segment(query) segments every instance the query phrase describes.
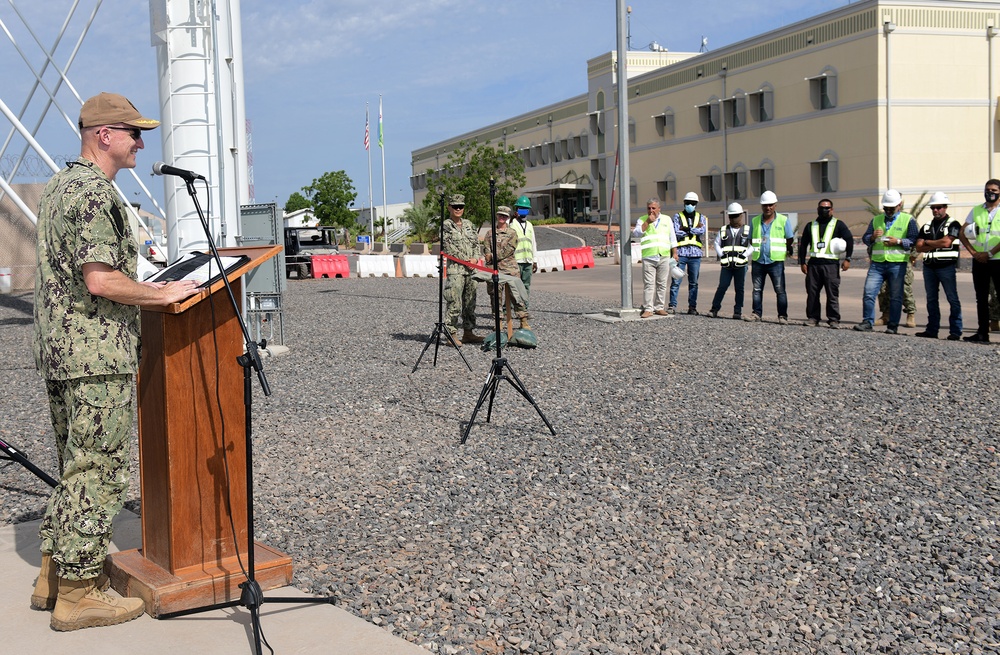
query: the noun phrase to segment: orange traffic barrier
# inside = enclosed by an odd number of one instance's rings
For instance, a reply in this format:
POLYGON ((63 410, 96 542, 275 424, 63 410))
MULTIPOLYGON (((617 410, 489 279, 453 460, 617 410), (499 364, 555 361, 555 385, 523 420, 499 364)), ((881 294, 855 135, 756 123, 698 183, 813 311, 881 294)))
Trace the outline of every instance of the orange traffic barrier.
POLYGON ((595 264, 592 247, 580 247, 578 248, 571 248, 561 249, 564 270, 570 270, 588 268, 593 268, 595 264))
POLYGON ((316 255, 311 258, 313 273, 313 277, 317 279, 325 277, 328 278, 348 278, 350 275, 348 260, 346 255, 316 255))

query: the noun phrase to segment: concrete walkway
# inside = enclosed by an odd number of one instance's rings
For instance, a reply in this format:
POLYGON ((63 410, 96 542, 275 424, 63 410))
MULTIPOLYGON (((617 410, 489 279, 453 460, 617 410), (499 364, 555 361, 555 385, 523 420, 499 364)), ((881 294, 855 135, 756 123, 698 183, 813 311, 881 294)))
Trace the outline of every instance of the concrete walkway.
MULTIPOLYGON (((87 629, 66 633, 55 632, 49 628, 50 613, 30 609, 29 599, 40 562, 37 537, 39 521, 0 526, 0 614, 2 621, 3 652, 21 655, 99 652, 111 654, 138 653, 145 655, 208 654, 217 655, 243 655, 255 652, 250 612, 243 608, 230 608, 169 620, 157 620, 146 615, 120 626, 87 629)), ((277 654, 356 655, 425 655, 428 651, 391 635, 386 631, 337 607, 323 604, 311 605, 274 604, 269 606, 265 603, 261 612, 261 626, 264 636, 277 654)), ((112 552, 138 547, 140 540, 140 520, 135 514, 125 511, 116 520, 112 552)), ((288 588, 266 592, 265 596, 306 596, 296 589, 288 588)), ((269 653, 264 645, 261 652, 269 653)))

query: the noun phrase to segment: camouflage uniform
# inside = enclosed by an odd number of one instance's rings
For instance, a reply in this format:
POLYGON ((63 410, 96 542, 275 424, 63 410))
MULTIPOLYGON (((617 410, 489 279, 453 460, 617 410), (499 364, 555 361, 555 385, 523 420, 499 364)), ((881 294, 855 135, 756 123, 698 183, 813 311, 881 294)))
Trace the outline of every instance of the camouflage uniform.
POLYGON ((111 521, 121 509, 128 484, 130 439, 134 419, 133 394, 139 342, 139 309, 90 294, 81 272, 85 263, 103 263, 134 279, 136 275, 137 246, 127 210, 104 171, 82 157, 52 177, 44 190, 39 207, 34 309, 35 318, 34 350, 37 369, 45 379, 56 440, 60 482, 51 495, 40 530, 42 552, 51 552, 60 578, 83 581, 101 573, 112 531, 111 521))
MULTIPOLYGON (((475 327, 476 290, 477 282, 471 277, 475 270, 447 259, 447 279, 444 291, 446 302, 446 326, 453 335, 460 329, 472 331, 475 327)), ((469 219, 463 219, 460 226, 448 217, 443 223, 444 253, 462 260, 476 262, 482 257, 482 253, 477 231, 469 219)))
MULTIPOLYGON (((498 228, 496 235, 497 270, 501 273, 518 277, 520 276, 520 269, 515 257, 519 236, 509 224, 503 229, 498 228)), ((516 318, 522 319, 527 317, 527 309, 520 293, 515 292, 512 285, 501 282, 498 296, 502 304, 506 287, 511 286, 512 292, 512 309, 516 318)), ((487 245, 486 260, 489 264, 492 260, 492 232, 487 245)), ((492 283, 487 287, 494 302, 492 283)))
MULTIPOLYGON (((914 269, 914 261, 912 256, 907 262, 904 284, 903 311, 907 314, 916 314, 916 309, 915 298, 913 293, 914 269)), ((878 297, 878 301, 880 312, 887 315, 889 311, 890 295, 888 288, 888 282, 883 282, 878 297)))

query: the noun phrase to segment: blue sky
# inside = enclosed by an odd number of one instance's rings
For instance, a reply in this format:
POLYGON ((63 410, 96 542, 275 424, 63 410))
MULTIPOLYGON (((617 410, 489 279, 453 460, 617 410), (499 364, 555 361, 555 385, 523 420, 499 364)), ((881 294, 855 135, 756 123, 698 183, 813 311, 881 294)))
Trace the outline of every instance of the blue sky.
MULTIPOLYGON (((244 0, 242 4, 247 116, 252 121, 256 201, 284 203, 289 195, 325 172, 343 169, 352 179, 358 195, 356 207, 368 204, 368 162, 363 144, 366 101, 370 106, 372 129, 372 193, 378 205, 382 198, 381 155, 375 141, 380 93, 384 105, 386 194, 389 203, 409 201, 410 151, 581 93, 586 89, 586 60, 616 48, 615 0, 509 0, 505 2, 478 0, 244 0)), ((697 51, 704 35, 711 50, 849 4, 844 0, 702 0, 696 3, 637 0, 632 2, 632 49, 643 49, 653 41, 674 51, 697 51)), ((155 52, 150 44, 148 3, 142 0, 103 0, 68 76, 83 99, 104 90, 124 93, 145 113, 158 107, 155 52)), ((0 37, 0 97, 15 114, 24 103, 34 79, 7 37, 0 37)), ((42 43, 50 48, 71 6, 71 0, 13 0, 42 43)), ((61 118, 50 111, 39 138, 51 155, 75 155, 79 146, 61 118)), ((0 4, 0 16, 36 69, 43 64, 40 49, 8 3, 0 4)), ((97 0, 83 0, 54 58, 63 65, 97 0)), ((161 158, 159 140, 153 137, 139 156, 138 172, 157 198, 162 197, 162 181, 148 175, 150 165, 161 158)), ((44 94, 37 93, 26 114, 33 125, 41 111, 44 94)), ((76 116, 79 106, 65 89, 57 95, 76 116)), ((126 193, 137 197, 137 185, 120 175, 126 193)), ((5 139, 10 123, 0 116, 5 139)), ((7 149, 7 155, 20 152, 20 146, 7 149)))

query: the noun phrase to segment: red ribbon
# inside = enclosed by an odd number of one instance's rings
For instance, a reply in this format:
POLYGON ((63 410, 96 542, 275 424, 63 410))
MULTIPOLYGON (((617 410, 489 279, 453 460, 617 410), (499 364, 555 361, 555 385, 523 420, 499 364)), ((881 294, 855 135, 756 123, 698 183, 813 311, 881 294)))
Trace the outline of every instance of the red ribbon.
POLYGON ((499 270, 492 269, 485 266, 456 258, 445 253, 441 253, 443 257, 447 259, 468 267, 492 274, 499 274, 499 270))

